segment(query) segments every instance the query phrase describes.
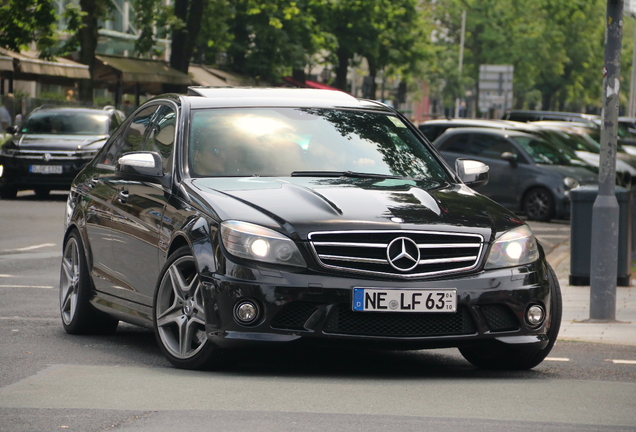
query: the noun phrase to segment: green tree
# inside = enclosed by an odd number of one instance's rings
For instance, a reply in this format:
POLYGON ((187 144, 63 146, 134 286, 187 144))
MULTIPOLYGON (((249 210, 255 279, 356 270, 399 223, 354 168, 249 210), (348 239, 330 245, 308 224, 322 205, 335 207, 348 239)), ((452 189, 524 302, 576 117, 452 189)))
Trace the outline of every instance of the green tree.
POLYGON ((55 32, 57 18, 53 4, 50 0, 4 0, 0 5, 0 46, 15 52, 19 52, 31 43, 36 42, 37 49, 44 54, 56 43, 55 32))

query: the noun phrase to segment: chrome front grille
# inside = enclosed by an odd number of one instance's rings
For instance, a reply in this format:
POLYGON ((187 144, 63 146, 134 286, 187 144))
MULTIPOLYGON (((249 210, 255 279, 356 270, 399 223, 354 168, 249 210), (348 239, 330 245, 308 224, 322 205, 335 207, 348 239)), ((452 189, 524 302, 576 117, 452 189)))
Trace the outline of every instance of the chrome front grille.
POLYGON ((13 157, 23 159, 37 160, 54 161, 61 161, 76 160, 80 159, 81 155, 80 153, 72 151, 55 151, 33 150, 21 150, 14 153, 13 157))
POLYGON ((316 232, 309 235, 310 242, 316 257, 323 267, 345 271, 404 278, 429 277, 475 270, 479 264, 484 245, 483 236, 476 234, 419 231, 342 231, 340 232, 316 232))

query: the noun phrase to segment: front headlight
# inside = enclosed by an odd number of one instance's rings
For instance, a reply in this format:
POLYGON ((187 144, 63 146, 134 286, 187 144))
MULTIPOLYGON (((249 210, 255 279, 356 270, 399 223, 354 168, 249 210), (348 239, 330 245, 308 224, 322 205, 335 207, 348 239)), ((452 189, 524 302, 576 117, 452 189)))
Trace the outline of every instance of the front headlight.
POLYGON ((576 179, 571 177, 565 177, 563 180, 564 185, 566 188, 567 189, 573 189, 579 186, 580 182, 576 179))
POLYGON ((536 261, 539 257, 539 253, 536 239, 527 225, 502 233, 495 241, 491 249, 485 268, 489 269, 518 266, 530 263, 536 261))
POLYGON ((237 257, 247 259, 270 263, 302 267, 306 267, 306 264, 294 242, 289 238, 275 231, 254 224, 238 221, 226 221, 221 223, 221 237, 224 245, 228 252, 237 257))

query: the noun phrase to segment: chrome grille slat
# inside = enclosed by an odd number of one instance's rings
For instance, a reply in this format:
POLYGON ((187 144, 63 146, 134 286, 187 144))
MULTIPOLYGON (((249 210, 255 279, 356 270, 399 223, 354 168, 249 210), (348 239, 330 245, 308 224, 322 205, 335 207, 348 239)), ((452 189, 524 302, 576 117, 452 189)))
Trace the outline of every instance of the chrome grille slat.
POLYGON ((453 233, 429 231, 346 231, 316 232, 309 234, 310 245, 320 265, 324 267, 341 271, 400 278, 417 278, 438 276, 446 274, 463 273, 477 269, 484 249, 483 237, 479 234, 453 233), (420 256, 414 267, 408 270, 402 270, 389 261, 388 249, 391 244, 402 237, 417 248, 420 256))

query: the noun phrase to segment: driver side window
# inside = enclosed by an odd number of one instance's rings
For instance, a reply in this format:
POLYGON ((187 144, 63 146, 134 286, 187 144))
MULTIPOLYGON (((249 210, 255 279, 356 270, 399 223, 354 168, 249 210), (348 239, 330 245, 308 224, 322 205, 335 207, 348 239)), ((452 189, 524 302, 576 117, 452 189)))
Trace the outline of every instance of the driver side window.
POLYGON ((147 135, 147 129, 153 115, 157 109, 156 105, 144 109, 136 114, 132 120, 124 128, 124 129, 114 140, 107 144, 108 148, 102 153, 101 160, 98 161, 99 164, 110 166, 115 166, 119 157, 124 153, 143 150, 143 146, 147 135))

